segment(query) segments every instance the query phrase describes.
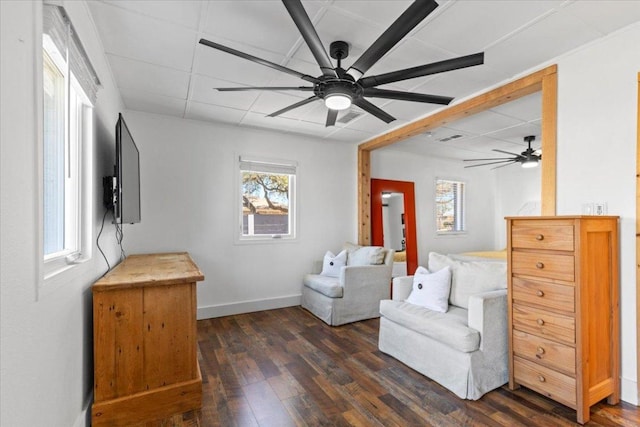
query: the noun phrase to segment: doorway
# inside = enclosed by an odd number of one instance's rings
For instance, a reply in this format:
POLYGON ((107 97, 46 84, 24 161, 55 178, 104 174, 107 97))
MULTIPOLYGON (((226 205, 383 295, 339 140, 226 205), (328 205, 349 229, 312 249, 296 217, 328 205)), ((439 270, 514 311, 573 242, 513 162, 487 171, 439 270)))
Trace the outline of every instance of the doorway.
POLYGON ((415 207, 414 182, 375 179, 371 179, 371 198, 372 244, 376 246, 383 246, 405 254, 406 268, 405 274, 413 274, 418 265, 415 207))

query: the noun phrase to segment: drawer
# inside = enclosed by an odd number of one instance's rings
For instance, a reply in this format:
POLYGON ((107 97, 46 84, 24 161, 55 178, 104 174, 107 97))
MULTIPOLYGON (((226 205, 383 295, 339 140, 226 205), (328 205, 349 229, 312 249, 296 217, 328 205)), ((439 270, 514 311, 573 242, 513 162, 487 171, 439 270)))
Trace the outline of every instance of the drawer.
POLYGON ((572 255, 512 251, 512 274, 517 275, 526 275, 566 281, 574 281, 574 256, 572 255))
POLYGON ((539 336, 549 338, 553 340, 571 344, 575 344, 575 319, 571 316, 562 315, 544 310, 520 304, 513 304, 513 312, 512 314, 513 328, 539 336))
POLYGON ((514 222, 511 232, 512 247, 517 248, 544 249, 551 250, 574 251, 574 229, 573 225, 560 225, 540 224, 539 222, 535 224, 529 224, 514 222))
POLYGON ((514 378, 516 382, 542 394, 550 398, 573 408, 576 408, 576 379, 540 365, 523 359, 518 357, 514 357, 514 378))
POLYGON ((564 285, 525 279, 518 277, 512 277, 512 299, 515 301, 540 305, 546 307, 563 311, 575 312, 575 290, 574 286, 564 285))
POLYGON ((575 357, 576 353, 575 348, 524 332, 513 329, 512 335, 513 351, 516 355, 534 361, 539 364, 562 372, 575 377, 576 369, 575 357))

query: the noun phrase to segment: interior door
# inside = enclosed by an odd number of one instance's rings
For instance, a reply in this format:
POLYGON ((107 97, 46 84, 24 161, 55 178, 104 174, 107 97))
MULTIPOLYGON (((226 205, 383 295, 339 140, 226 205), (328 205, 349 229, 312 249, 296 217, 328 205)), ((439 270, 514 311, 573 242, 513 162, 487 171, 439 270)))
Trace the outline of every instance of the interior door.
POLYGON ((413 274, 418 265, 416 229, 415 204, 414 182, 375 179, 371 179, 371 204, 372 244, 376 246, 384 246, 383 207, 383 194, 399 193, 403 194, 404 215, 403 219, 404 231, 404 244, 406 251, 407 274, 413 274))

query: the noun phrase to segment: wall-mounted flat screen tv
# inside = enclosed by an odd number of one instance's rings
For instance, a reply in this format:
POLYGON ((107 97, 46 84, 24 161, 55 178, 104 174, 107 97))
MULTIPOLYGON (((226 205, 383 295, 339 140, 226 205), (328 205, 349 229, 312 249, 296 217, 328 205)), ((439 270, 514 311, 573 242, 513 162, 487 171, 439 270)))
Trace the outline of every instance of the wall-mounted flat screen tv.
POLYGON ((141 222, 140 178, 140 174, 139 151, 121 113, 120 112, 116 127, 116 163, 115 167, 116 179, 116 196, 114 205, 116 221, 122 224, 128 223, 131 224, 141 222))

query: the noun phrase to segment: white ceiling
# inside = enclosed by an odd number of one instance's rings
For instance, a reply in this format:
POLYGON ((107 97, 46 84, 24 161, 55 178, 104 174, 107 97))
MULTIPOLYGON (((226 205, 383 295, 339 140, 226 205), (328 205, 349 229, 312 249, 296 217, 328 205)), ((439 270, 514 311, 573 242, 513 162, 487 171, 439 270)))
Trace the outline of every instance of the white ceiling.
MULTIPOLYGON (((444 107, 427 104, 371 98, 369 100, 398 119, 389 125, 366 113, 348 123, 325 128, 326 108, 320 100, 273 118, 266 115, 308 97, 309 92, 217 92, 214 87, 257 86, 292 86, 307 85, 303 80, 199 44, 199 38, 205 38, 313 76, 322 74, 281 1, 237 1, 104 0, 88 2, 115 79, 127 109, 242 126, 267 128, 357 144, 444 107)), ((640 20, 640 0, 439 0, 440 6, 365 74, 373 75, 484 51, 485 65, 399 82, 383 88, 463 98, 512 77, 568 51, 640 20)), ((495 148, 519 152, 524 148, 523 135, 540 135, 540 97, 534 95, 466 119, 400 144, 395 148, 452 158, 482 157, 495 148), (438 140, 458 133, 464 136, 446 143, 438 140)), ((344 40, 350 44, 350 56, 342 63, 345 69, 408 7, 411 1, 302 1, 327 51, 331 41, 344 40)))

